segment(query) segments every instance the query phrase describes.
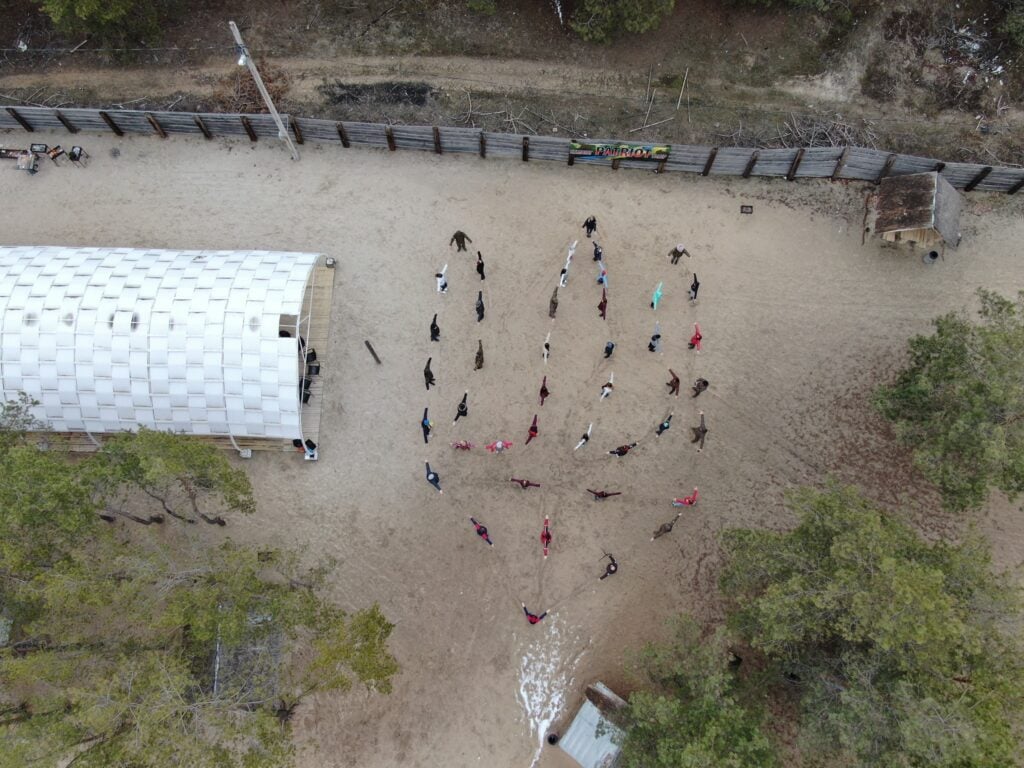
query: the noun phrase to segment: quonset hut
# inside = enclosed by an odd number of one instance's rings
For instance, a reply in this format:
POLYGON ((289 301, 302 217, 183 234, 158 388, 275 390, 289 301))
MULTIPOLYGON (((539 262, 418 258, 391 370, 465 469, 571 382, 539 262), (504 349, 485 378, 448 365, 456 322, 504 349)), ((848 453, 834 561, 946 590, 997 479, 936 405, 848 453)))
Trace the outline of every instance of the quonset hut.
POLYGON ((330 276, 319 254, 263 251, 192 251, 18 246, 0 248, 0 380, 5 401, 25 393, 39 403, 33 413, 50 431, 72 435, 71 447, 94 448, 104 434, 143 427, 214 438, 237 449, 292 447, 295 440, 318 440, 320 380, 309 373, 313 341, 326 345, 330 304, 330 276), (317 272, 327 291, 327 301, 317 301, 317 272))

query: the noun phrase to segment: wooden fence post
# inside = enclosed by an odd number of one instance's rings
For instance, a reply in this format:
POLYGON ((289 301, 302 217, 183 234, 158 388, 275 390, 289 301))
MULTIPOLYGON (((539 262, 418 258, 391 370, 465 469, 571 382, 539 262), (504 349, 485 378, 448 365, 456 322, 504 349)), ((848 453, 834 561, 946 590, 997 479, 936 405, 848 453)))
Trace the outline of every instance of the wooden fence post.
POLYGON ((34 132, 34 128, 12 107, 6 107, 6 111, 22 126, 22 128, 28 132, 34 132))
POLYGON ((970 192, 993 171, 993 167, 989 166, 985 166, 964 188, 964 192, 970 192))
POLYGON ((204 136, 205 140, 210 140, 213 138, 211 132, 202 119, 199 114, 194 114, 193 116, 195 124, 200 130, 204 136))
POLYGON ((295 136, 296 142, 300 145, 304 144, 304 141, 301 128, 294 116, 289 115, 289 124, 291 129, 295 136))
POLYGON ((1024 177, 1015 184, 1007 190, 1007 194, 1011 195, 1015 194, 1023 188, 1024 188, 1024 177))
POLYGON ((249 137, 252 142, 257 142, 258 138, 248 118, 244 115, 240 115, 240 121, 249 137))
POLYGON ((806 149, 801 147, 798 151, 792 163, 786 176, 787 181, 792 181, 796 178, 796 174, 804 156, 806 149))
POLYGON ((618 170, 620 166, 621 162, 621 158, 617 157, 612 159, 611 166, 612 170, 618 170))
POLYGON ((756 164, 759 157, 759 150, 754 150, 742 174, 742 178, 749 178, 756 164))
POLYGON ((393 128, 388 124, 385 128, 385 133, 388 147, 390 151, 396 151, 396 145, 393 133, 393 128))
POLYGON ((718 150, 717 146, 711 149, 711 150, 708 158, 701 173, 701 176, 708 176, 711 170, 717 155, 718 150))
POLYGON ((161 138, 166 139, 167 137, 166 132, 156 119, 151 113, 147 112, 145 116, 154 130, 161 138))
POLYGON ((522 160, 525 162, 529 160, 529 136, 524 136, 522 140, 522 160))
POLYGON ((844 168, 847 161, 849 150, 848 146, 843 148, 843 150, 829 179, 834 182, 844 168))
POLYGON ((479 152, 481 158, 486 158, 486 141, 484 132, 481 130, 479 137, 479 152))
POLYGON ((573 166, 575 161, 575 157, 572 153, 571 148, 570 148, 567 160, 567 165, 569 166, 573 166))
POLYGON ((883 167, 874 183, 878 185, 884 178, 888 176, 898 156, 896 153, 892 153, 887 158, 883 167))
POLYGON ((336 123, 336 127, 339 138, 344 148, 350 148, 350 141, 346 130, 342 122, 339 121, 336 123))
POLYGON ((443 153, 440 132, 439 127, 433 125, 433 134, 435 153, 439 155, 443 153))
POLYGON ((124 135, 123 131, 113 120, 106 111, 99 110, 98 113, 114 134, 120 137, 124 135))
POLYGON ((54 110, 54 115, 71 134, 77 134, 79 129, 75 126, 58 110, 54 110))

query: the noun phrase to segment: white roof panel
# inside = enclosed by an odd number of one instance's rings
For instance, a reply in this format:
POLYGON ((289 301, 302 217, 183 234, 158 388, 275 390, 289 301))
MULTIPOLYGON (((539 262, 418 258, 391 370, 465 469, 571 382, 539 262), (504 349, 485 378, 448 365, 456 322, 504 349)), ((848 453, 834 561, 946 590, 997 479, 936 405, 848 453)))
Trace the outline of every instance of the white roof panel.
POLYGON ((0 248, 0 370, 4 399, 15 399, 20 391, 30 392, 41 404, 34 412, 55 431, 115 432, 140 428, 183 430, 192 433, 292 439, 301 436, 297 340, 278 339, 278 314, 299 315, 308 279, 319 254, 263 251, 195 251, 19 246, 0 248), (164 396, 159 406, 148 393, 164 396), (74 358, 66 351, 73 344, 74 358))

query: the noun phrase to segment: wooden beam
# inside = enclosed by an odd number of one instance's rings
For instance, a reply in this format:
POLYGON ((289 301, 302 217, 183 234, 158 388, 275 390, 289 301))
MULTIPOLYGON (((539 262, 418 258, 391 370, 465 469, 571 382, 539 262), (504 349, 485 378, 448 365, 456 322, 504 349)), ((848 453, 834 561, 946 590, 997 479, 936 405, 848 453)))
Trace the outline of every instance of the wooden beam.
POLYGON ((393 129, 390 125, 386 125, 385 130, 386 138, 388 147, 390 151, 396 151, 396 145, 393 133, 393 129))
POLYGON ((200 130, 204 136, 204 139, 211 140, 213 137, 210 131, 198 113, 193 115, 195 124, 200 130))
POLYGON ((6 107, 6 111, 22 126, 22 128, 28 132, 34 132, 34 128, 16 111, 14 107, 6 107))
POLYGON ((147 112, 145 115, 148 121, 155 131, 161 138, 166 139, 167 137, 166 132, 156 119, 151 113, 147 112))
POLYGON ((879 185, 882 180, 888 176, 898 156, 896 153, 892 153, 887 158, 884 165, 874 183, 879 185))
POLYGON ((342 122, 339 121, 336 123, 336 127, 339 138, 344 148, 350 148, 350 141, 346 130, 342 122))
POLYGON ((443 153, 442 147, 439 127, 433 125, 433 135, 435 151, 439 155, 443 153))
POLYGON ((58 110, 54 110, 54 114, 55 116, 69 132, 73 134, 77 133, 79 129, 75 126, 58 110))
POLYGON ((754 168, 759 157, 759 151, 754 150, 742 174, 742 178, 749 178, 754 168))
POLYGON ((800 147, 792 163, 786 176, 787 181, 794 181, 797 172, 805 153, 805 148, 800 147))
POLYGON ((849 151, 849 147, 844 147, 842 152, 831 175, 830 180, 835 181, 844 168, 847 161, 849 151))
POLYGON ((240 115, 240 121, 249 137, 252 142, 257 142, 258 138, 248 118, 244 115, 240 115))
POLYGON ((522 140, 522 160, 525 162, 529 160, 529 136, 524 136, 522 140))
POLYGON ((964 188, 964 192, 969 192, 975 189, 975 187, 991 173, 994 167, 989 166, 984 166, 981 170, 964 188))
POLYGON ((296 142, 300 145, 304 144, 304 141, 301 128, 294 116, 289 115, 289 124, 292 131, 295 136, 296 142))
POLYGON ((479 135, 479 152, 481 158, 486 158, 486 142, 485 135, 482 130, 479 135))
POLYGON ((618 170, 621 162, 621 158, 617 157, 612 159, 611 165, 612 170, 618 170))
POLYGON ((124 135, 124 131, 118 126, 106 111, 99 110, 98 113, 114 134, 120 137, 124 135))
POLYGON ((717 155, 718 149, 719 148, 715 147, 710 150, 708 158, 701 173, 702 176, 708 176, 711 170, 717 155))
POLYGON ((1024 178, 1021 178, 1019 181, 1007 190, 1007 194, 1011 195, 1015 194, 1023 188, 1024 188, 1024 178))

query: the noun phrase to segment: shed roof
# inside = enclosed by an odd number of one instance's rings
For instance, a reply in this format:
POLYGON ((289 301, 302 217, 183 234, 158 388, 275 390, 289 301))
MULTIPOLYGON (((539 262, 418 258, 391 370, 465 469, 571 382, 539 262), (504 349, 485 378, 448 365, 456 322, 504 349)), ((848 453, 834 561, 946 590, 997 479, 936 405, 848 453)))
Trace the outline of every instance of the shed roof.
POLYGON ((946 243, 955 247, 959 240, 959 218, 962 202, 961 194, 936 171, 883 178, 876 201, 875 229, 879 234, 908 230, 931 229, 939 233, 946 243))
POLYGON ((301 314, 306 284, 319 254, 263 251, 197 251, 19 246, 0 248, 0 379, 5 400, 23 391, 41 403, 33 412, 54 431, 103 433, 148 428, 192 434, 292 439, 301 436, 297 339, 279 337, 280 316, 301 314))
POLYGON ((623 735, 621 729, 611 723, 590 699, 595 699, 604 706, 615 707, 624 706, 626 703, 600 682, 588 687, 586 699, 566 732, 558 742, 559 747, 584 768, 608 768, 614 765, 621 749, 615 741, 623 735), (596 733, 601 726, 601 734, 596 733))

